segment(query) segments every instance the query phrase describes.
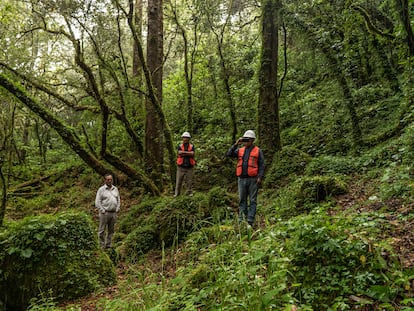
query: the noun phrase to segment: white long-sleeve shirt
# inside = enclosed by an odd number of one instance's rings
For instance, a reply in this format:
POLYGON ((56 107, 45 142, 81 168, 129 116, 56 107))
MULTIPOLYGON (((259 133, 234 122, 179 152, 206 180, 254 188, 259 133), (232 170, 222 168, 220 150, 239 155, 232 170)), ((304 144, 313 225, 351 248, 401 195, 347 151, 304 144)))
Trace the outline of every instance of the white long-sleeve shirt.
POLYGON ((99 188, 96 195, 95 204, 96 208, 101 212, 118 212, 120 209, 120 196, 117 187, 113 186, 109 187, 105 184, 99 188))

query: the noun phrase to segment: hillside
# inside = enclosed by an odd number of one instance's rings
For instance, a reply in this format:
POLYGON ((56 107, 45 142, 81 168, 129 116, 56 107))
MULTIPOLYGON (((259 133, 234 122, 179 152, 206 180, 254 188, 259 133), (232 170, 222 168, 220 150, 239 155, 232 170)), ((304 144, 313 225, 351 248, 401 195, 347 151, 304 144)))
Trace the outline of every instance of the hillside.
MULTIPOLYGON (((202 222, 180 242, 161 248, 157 247, 142 254, 125 253, 125 235, 117 227, 116 250, 120 255, 120 261, 116 262, 117 284, 100 290, 82 299, 61 303, 58 307, 48 299, 33 306, 31 310, 41 310, 47 305, 54 305, 55 310, 129 310, 143 309, 160 310, 209 310, 220 305, 223 310, 231 310, 231 301, 235 299, 244 310, 251 310, 252 306, 262 305, 262 309, 307 310, 322 310, 330 306, 339 310, 410 310, 414 303, 413 281, 414 277, 413 189, 409 149, 400 148, 405 136, 398 140, 391 142, 378 149, 372 149, 359 157, 328 157, 324 156, 309 158, 306 166, 293 164, 298 160, 290 155, 291 150, 280 156, 275 167, 289 165, 284 172, 291 172, 282 177, 273 175, 280 170, 269 169, 267 182, 259 194, 258 222, 252 231, 234 224, 237 201, 232 184, 223 192, 223 207, 226 211, 224 218, 209 217, 202 222), (336 194, 335 184, 346 185, 346 190, 336 194), (247 295, 251 301, 244 300, 247 295)), ((98 181, 93 179, 88 172, 75 170, 73 177, 68 176, 63 183, 71 185, 67 194, 60 195, 59 205, 35 212, 52 212, 65 206, 80 207, 97 220, 91 204, 98 181), (73 193, 83 193, 75 198, 73 193)), ((118 221, 118 226, 131 221, 138 226, 145 220, 135 217, 140 205, 155 202, 136 190, 125 185, 120 187, 123 199, 123 209, 118 221)), ((156 200, 163 205, 190 203, 190 198, 175 199, 168 195, 156 200)), ((196 201, 205 197, 210 191, 199 175, 197 186, 196 201)), ((42 185, 51 202, 55 202, 55 183, 42 185)))
MULTIPOLYGON (((407 272, 405 288, 405 297, 414 297, 414 275, 409 272, 414 266, 414 260, 412 255, 414 251, 414 228, 413 211, 414 203, 407 203, 399 199, 391 199, 384 202, 373 202, 368 198, 373 195, 373 185, 364 185, 357 182, 350 186, 349 193, 334 197, 335 208, 328 210, 328 214, 338 216, 359 213, 376 214, 381 212, 381 218, 389 224, 388 228, 379 235, 377 240, 369 241, 374 245, 382 240, 388 240, 403 268, 407 272)), ((151 251, 140 264, 136 265, 120 262, 117 268, 118 278, 118 284, 104 289, 100 292, 76 301, 66 302, 60 305, 61 310, 70 310, 74 308, 79 308, 83 311, 96 310, 98 306, 106 305, 102 301, 122 301, 124 296, 129 301, 128 295, 124 292, 126 287, 132 290, 136 287, 143 286, 138 279, 134 285, 129 278, 130 270, 137 271, 145 271, 140 279, 149 279, 153 282, 165 282, 166 286, 176 277, 177 271, 186 266, 185 255, 181 254, 185 251, 185 247, 177 246, 174 250, 168 251, 163 255, 161 250, 151 251)), ((261 222, 255 229, 255 233, 272 231, 274 225, 261 222)), ((371 302, 362 310, 384 310, 378 302, 371 302)), ((386 310, 399 310, 403 308, 395 302, 386 310)), ((350 295, 349 300, 356 305, 362 298, 350 295)), ((384 228, 381 223, 374 220, 376 226, 384 228)), ((111 308, 108 303, 110 310, 116 310, 116 304, 111 308)), ((135 203, 124 202, 127 206, 135 203)), ((412 310, 406 308, 402 310, 412 310)))

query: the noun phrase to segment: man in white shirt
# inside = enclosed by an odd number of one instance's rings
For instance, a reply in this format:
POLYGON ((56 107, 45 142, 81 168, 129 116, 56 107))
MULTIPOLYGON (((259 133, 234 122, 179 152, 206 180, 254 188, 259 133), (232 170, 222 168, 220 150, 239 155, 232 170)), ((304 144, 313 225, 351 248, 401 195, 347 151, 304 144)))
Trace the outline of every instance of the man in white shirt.
POLYGON ((95 201, 95 205, 99 212, 99 225, 98 234, 100 245, 103 249, 112 247, 112 237, 114 233, 114 229, 117 217, 117 213, 120 209, 120 197, 118 189, 113 184, 113 176, 109 173, 104 176, 105 180, 105 184, 99 188, 97 192, 95 201), (105 231, 107 231, 107 235, 105 237, 105 231))

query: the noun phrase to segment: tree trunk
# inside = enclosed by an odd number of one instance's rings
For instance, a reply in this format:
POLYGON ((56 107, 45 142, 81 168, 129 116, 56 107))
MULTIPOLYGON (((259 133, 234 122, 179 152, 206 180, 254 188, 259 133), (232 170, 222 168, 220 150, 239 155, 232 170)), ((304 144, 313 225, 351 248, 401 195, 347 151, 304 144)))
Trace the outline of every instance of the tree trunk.
POLYGON ((278 35, 280 8, 280 0, 264 0, 262 7, 262 44, 261 59, 259 77, 259 91, 258 114, 258 132, 260 139, 260 144, 269 165, 272 161, 274 153, 282 148, 280 133, 279 107, 277 89, 278 53, 278 35))
POLYGON ((400 18, 406 33, 406 40, 409 50, 411 56, 414 56, 414 36, 413 31, 411 27, 411 19, 409 15, 410 10, 408 0, 396 0, 397 11, 398 11, 400 18))
POLYGON ((83 148, 78 138, 72 129, 64 124, 49 111, 39 103, 29 97, 25 91, 3 75, 4 74, 0 74, 0 86, 2 86, 16 97, 32 111, 55 129, 65 142, 92 168, 97 172, 102 175, 103 175, 109 170, 93 156, 83 148))
POLYGON ((0 227, 3 225, 3 221, 5 216, 7 199, 7 191, 6 180, 3 174, 2 169, 2 159, 0 159, 0 178, 2 189, 1 193, 2 193, 1 197, 0 214, 0 227))
POLYGON ((186 84, 186 103, 187 111, 186 130, 193 134, 194 128, 194 123, 193 118, 194 110, 192 89, 193 87, 193 77, 195 56, 198 44, 197 23, 194 24, 193 35, 193 47, 191 48, 189 43, 188 34, 186 29, 183 25, 179 18, 179 14, 177 12, 177 8, 170 4, 174 19, 182 38, 183 42, 184 69, 184 77, 186 84))
MULTIPOLYGON (((139 56, 139 42, 133 40, 133 60, 132 73, 134 86, 138 89, 144 89, 143 69, 143 65, 139 56)), ((143 94, 139 93, 133 105, 132 112, 132 117, 134 121, 133 126, 134 133, 140 133, 144 132, 143 122, 140 122, 141 117, 144 113, 144 104, 145 98, 143 94)), ((143 13, 143 5, 142 0, 135 0, 130 16, 128 16, 129 22, 132 25, 134 25, 136 33, 142 41, 143 13)), ((143 141, 140 141, 140 144, 136 146, 138 146, 138 151, 143 158, 144 150, 143 141)))
MULTIPOLYGON (((69 127, 62 122, 51 112, 29 96, 22 88, 14 83, 8 78, 2 74, 0 74, 0 86, 3 87, 17 98, 33 112, 51 126, 60 136, 63 140, 75 153, 79 155, 82 160, 98 174, 103 175, 109 171, 111 171, 111 167, 104 164, 100 161, 90 152, 85 149, 72 128, 69 127)), ((159 192, 154 183, 143 174, 142 174, 128 166, 117 158, 104 150, 102 157, 112 164, 116 168, 124 173, 129 177, 135 180, 138 180, 147 186, 150 191, 154 194, 159 195, 159 192)))
MULTIPOLYGON (((152 104, 153 109, 157 114, 160 121, 162 125, 163 136, 165 140, 165 145, 168 151, 168 157, 170 172, 171 186, 173 190, 175 184, 176 166, 175 162, 176 158, 176 152, 173 146, 173 141, 171 131, 167 122, 163 111, 161 105, 157 96, 157 90, 154 86, 152 80, 153 78, 146 61, 145 60, 143 47, 139 36, 132 22, 132 18, 128 18, 129 27, 132 33, 133 39, 136 44, 138 56, 140 60, 142 66, 143 74, 148 92, 148 100, 146 104, 152 104)), ((133 0, 130 0, 130 13, 124 13, 128 16, 132 15, 133 0)), ((157 184, 160 186, 162 184, 157 184)))
MULTIPOLYGON (((161 105, 162 101, 163 47, 163 0, 150 0, 148 3, 148 28, 147 51, 147 62, 148 68, 151 74, 154 89, 155 89, 158 105, 161 105)), ((155 107, 149 97, 146 101, 145 143, 145 151, 144 155, 146 171, 150 174, 152 180, 158 185, 162 185, 161 177, 163 172, 163 132, 162 123, 155 107)))
MULTIPOLYGON (((136 0, 132 11, 134 15, 130 18, 133 18, 133 22, 131 21, 135 27, 136 31, 137 34, 141 35, 142 33, 142 25, 143 7, 142 0, 136 0)), ((132 73, 133 77, 138 77, 141 82, 142 80, 142 69, 141 71, 142 65, 139 56, 138 47, 138 42, 133 41, 133 62, 132 73)))
POLYGON ((237 138, 238 127, 237 129, 236 109, 234 103, 233 94, 231 90, 230 83, 230 76, 225 59, 223 52, 223 44, 224 28, 220 38, 216 35, 217 39, 218 49, 218 53, 220 58, 220 62, 223 79, 223 84, 224 82, 226 100, 227 100, 230 113, 231 124, 232 132, 232 139, 234 142, 237 138))

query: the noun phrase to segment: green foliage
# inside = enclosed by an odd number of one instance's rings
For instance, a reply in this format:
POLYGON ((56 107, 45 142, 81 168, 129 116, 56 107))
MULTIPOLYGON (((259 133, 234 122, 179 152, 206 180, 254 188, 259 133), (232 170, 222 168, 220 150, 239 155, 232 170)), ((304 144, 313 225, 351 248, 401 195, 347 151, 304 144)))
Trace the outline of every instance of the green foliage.
POLYGON ((0 235, 0 242, 2 246, 0 253, 0 290, 3 300, 10 304, 10 307, 19 308, 27 307, 31 298, 50 293, 59 300, 76 298, 87 294, 95 290, 100 286, 112 284, 115 280, 115 273, 111 262, 107 256, 98 250, 97 238, 90 217, 82 213, 61 213, 54 216, 46 215, 25 218, 19 222, 11 223, 0 235))
MULTIPOLYGON (((348 222, 344 219, 335 220, 322 215, 312 214, 291 222, 287 232, 289 238, 286 244, 286 252, 291 259, 293 282, 301 284, 297 289, 297 297, 302 297, 303 301, 318 310, 327 309, 338 301, 337 297, 346 297, 352 294, 357 296, 365 294, 376 289, 376 285, 387 283, 389 276, 385 276, 384 272, 389 268, 382 255, 385 251, 379 246, 374 248, 366 237, 359 236, 354 227, 355 223, 348 222)), ((397 290, 393 290, 394 294, 387 298, 394 299, 397 290)), ((392 288, 383 285, 388 291, 392 288)))
POLYGON ((192 197, 182 196, 162 201, 161 204, 156 205, 150 217, 150 222, 157 225, 157 239, 160 244, 164 242, 167 247, 178 241, 182 241, 188 233, 195 229, 200 220, 211 217, 211 210, 209 208, 208 201, 205 194, 197 193, 192 197))
POLYGON ((152 210, 159 204, 163 204, 164 199, 159 197, 147 197, 142 200, 138 205, 133 206, 128 210, 128 214, 123 217, 119 222, 119 232, 125 233, 127 234, 133 231, 138 227, 142 227, 146 225, 147 218, 151 215, 152 210))
POLYGON ((394 163, 384 170, 381 179, 381 183, 379 187, 379 193, 382 199, 386 200, 394 198, 412 198, 414 195, 414 186, 411 175, 412 167, 402 165, 398 165, 394 163))
POLYGON ((354 173, 354 172, 358 172, 358 163, 357 159, 349 157, 327 156, 318 156, 320 157, 313 158, 310 162, 306 167, 305 174, 308 175, 328 175, 337 174, 350 175, 354 173))
POLYGON ((348 115, 342 100, 336 100, 333 94, 337 92, 337 86, 335 81, 328 83, 319 84, 315 86, 316 80, 310 79, 305 82, 291 81, 289 85, 289 90, 285 96, 281 101, 282 140, 285 145, 299 149, 312 156, 327 154, 347 155, 351 149, 352 139, 350 136, 348 123, 349 123, 348 115))
POLYGON ((286 306, 295 300, 288 294, 287 273, 287 266, 288 260, 275 252, 277 248, 277 241, 269 237, 258 241, 249 248, 241 241, 233 240, 215 245, 211 247, 201 250, 199 258, 200 262, 196 267, 183 268, 175 279, 168 294, 163 295, 156 310, 166 309, 171 310, 191 310, 199 308, 209 310, 215 309, 226 310, 265 310, 277 307, 286 306))
POLYGON ((224 187, 226 188, 236 183, 235 168, 235 161, 225 157, 225 154, 232 144, 231 137, 211 135, 199 140, 196 146, 196 152, 197 164, 195 174, 196 187, 202 191, 210 191, 211 188, 216 187, 224 187))
MULTIPOLYGON (((183 42, 176 35, 170 42, 164 64, 162 109, 177 143, 181 132, 188 129, 193 133, 198 163, 195 176, 196 196, 145 198, 121 217, 115 237, 122 257, 134 264, 145 252, 162 247, 164 264, 166 247, 174 259, 174 279, 168 281, 164 270, 131 266, 131 280, 124 283, 124 293, 107 301, 102 297, 95 308, 109 310, 289 310, 294 303, 302 310, 393 309, 412 309, 413 301, 410 295, 413 272, 394 264, 391 248, 385 248, 382 240, 407 229, 398 227, 402 218, 412 220, 410 213, 413 197, 412 173, 414 157, 413 60, 407 56, 406 35, 394 2, 380 1, 364 5, 368 19, 355 9, 359 1, 286 1, 280 13, 287 30, 277 73, 281 83, 279 92, 280 128, 284 149, 278 153, 267 173, 258 211, 261 220, 258 229, 247 232, 231 223, 231 210, 237 203, 236 190, 231 195, 225 190, 235 188, 234 161, 223 157, 231 142, 231 117, 235 118, 239 131, 264 125, 257 118, 259 47, 258 6, 248 1, 215 1, 177 2, 166 6, 165 33, 174 35, 178 29, 170 11, 174 8, 187 36, 190 58, 192 107, 188 106, 187 86, 183 77, 183 42), (351 190, 342 202, 328 199, 346 191, 349 182, 351 190), (402 207, 409 209, 405 215, 397 213, 378 217, 381 211, 394 212, 402 207), (189 129, 187 114, 192 112, 193 128, 189 129), (375 213, 361 215, 361 210, 375 209, 375 213), (366 197, 379 198, 381 202, 365 201, 366 197), (230 105, 234 105, 236 116, 230 116, 230 105), (353 137, 358 126, 363 137, 353 137), (361 138, 362 145, 355 145, 355 138, 361 138), (387 226, 392 218, 395 228, 387 226), (180 262, 181 255, 189 260, 180 262)), ((107 13, 120 12, 114 1, 104 10, 92 2, 84 6, 81 1, 60 7, 46 1, 26 3, 7 1, 0 5, 4 65, 33 80, 30 93, 72 128, 87 152, 97 156, 102 140, 102 98, 111 110, 106 139, 108 151, 125 163, 141 170, 145 164, 131 140, 132 131, 140 140, 145 138, 145 106, 136 93, 147 93, 136 77, 130 77, 130 44, 129 31, 118 31, 127 16, 107 13), (72 40, 55 34, 77 28, 81 19, 88 35, 78 39, 86 66, 80 69, 73 61, 72 40), (91 95, 90 83, 81 72, 87 66, 99 84, 99 93, 91 95), (51 42, 64 48, 43 51, 51 42), (34 89, 34 85, 47 88, 49 95, 34 89), (41 64, 42 70, 33 74, 34 64, 41 64), (28 29, 33 29, 31 36, 20 36, 28 29), (46 23, 51 32, 39 31, 46 23)), ((10 189, 6 220, 34 214, 71 208, 90 209, 100 179, 91 170, 75 171, 31 191, 32 198, 13 191, 16 184, 50 172, 56 173, 80 162, 79 158, 48 125, 1 89, 1 119, 5 125, 0 136, 6 151, 4 165, 10 189)), ((0 235, 0 280, 23 283, 18 294, 25 295, 31 290, 37 294, 30 308, 53 309, 55 301, 51 296, 69 299, 98 287, 103 268, 93 274, 91 265, 99 265, 112 272, 108 255, 114 263, 118 262, 116 250, 101 254, 95 245, 96 235, 89 224, 88 238, 84 239, 80 224, 73 231, 52 232, 43 215, 35 224, 25 221, 25 228, 16 229, 14 224, 0 235)), ((135 186, 136 193, 142 193, 142 188, 135 186)))
POLYGON ((150 250, 159 247, 159 243, 156 239, 156 229, 157 229, 155 225, 147 225, 142 227, 139 226, 126 236, 122 244, 120 252, 125 259, 130 262, 136 262, 142 255, 146 253, 150 250))
POLYGON ((158 248, 162 245, 169 247, 184 240, 188 234, 198 229, 202 224, 206 224, 209 219, 215 222, 219 222, 228 218, 230 213, 229 208, 234 201, 234 196, 227 193, 223 188, 216 187, 207 193, 197 193, 193 196, 180 196, 173 198, 169 197, 161 198, 150 198, 133 207, 120 223, 119 227, 121 232, 126 235, 122 243, 121 252, 127 260, 134 262, 143 254, 147 253, 151 249, 158 248))
POLYGON ((215 271, 210 267, 203 263, 193 268, 188 276, 188 279, 191 285, 195 288, 204 288, 202 287, 208 286, 209 283, 214 281, 215 277, 215 271))
POLYGON ((269 188, 273 188, 277 185, 281 185, 281 180, 282 178, 292 174, 299 175, 303 174, 304 170, 307 165, 311 160, 310 156, 302 151, 294 147, 290 146, 286 146, 280 151, 275 154, 272 162, 272 166, 266 174, 265 182, 265 186, 269 188))
POLYGON ((296 201, 299 206, 304 206, 308 203, 315 203, 323 201, 332 196, 345 193, 347 189, 346 182, 345 184, 344 180, 337 176, 306 176, 300 178, 294 182, 293 187, 296 193, 295 195, 296 201))

